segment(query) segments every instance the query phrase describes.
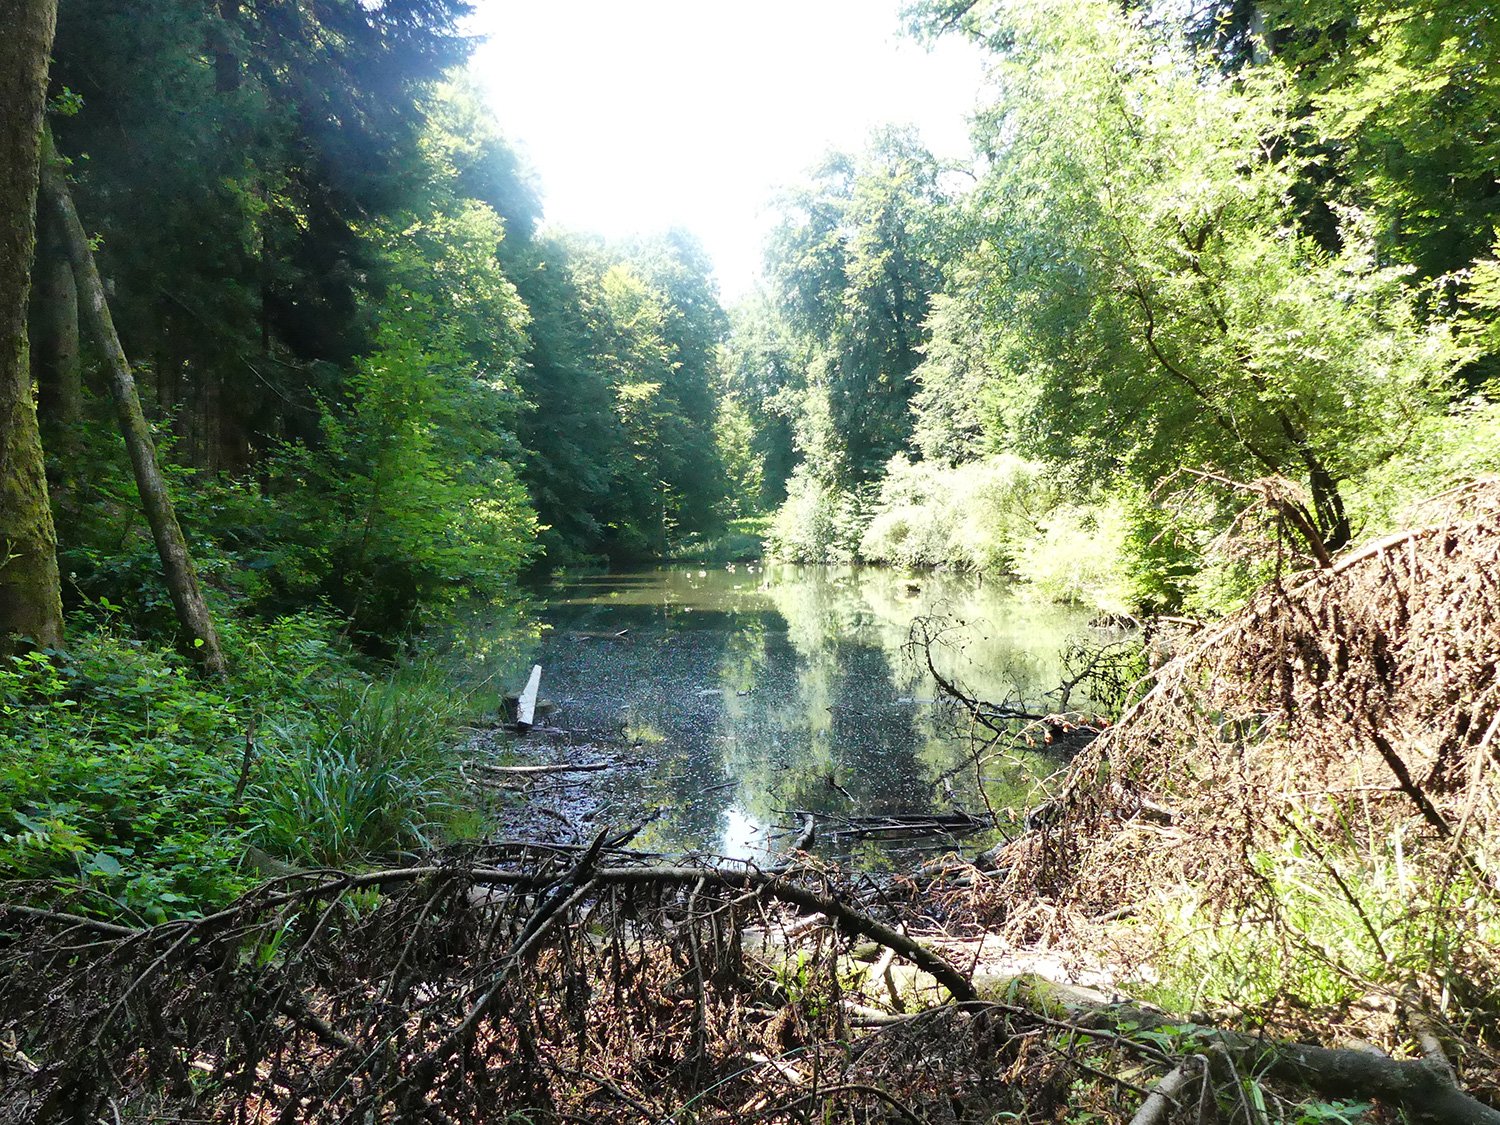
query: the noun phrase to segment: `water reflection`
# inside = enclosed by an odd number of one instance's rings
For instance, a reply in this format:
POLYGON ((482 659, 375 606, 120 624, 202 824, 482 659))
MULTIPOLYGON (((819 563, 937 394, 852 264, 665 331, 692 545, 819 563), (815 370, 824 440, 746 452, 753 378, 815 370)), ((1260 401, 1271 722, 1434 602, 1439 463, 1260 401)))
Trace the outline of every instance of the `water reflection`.
MULTIPOLYGON (((662 810, 636 845, 663 851, 699 849, 735 858, 762 859, 788 843, 775 835, 808 810, 840 816, 984 808, 964 740, 955 737, 952 714, 933 705, 935 688, 924 666, 905 651, 912 619, 937 612, 955 624, 933 656, 941 672, 986 699, 1038 701, 1062 680, 1059 656, 1066 639, 1084 625, 1079 611, 1018 599, 1006 587, 940 576, 910 577, 873 569, 775 566, 735 571, 677 567, 640 573, 582 578, 554 586, 545 618, 551 627, 536 658, 546 669, 543 691, 560 704, 555 723, 601 740, 624 740, 644 766, 615 780, 640 807, 662 810)), ((1023 805, 1033 778, 1057 768, 1056 760, 1025 754, 984 766, 988 795, 997 807, 1023 805)), ((888 862, 889 845, 868 845, 858 858, 865 862, 888 862)))

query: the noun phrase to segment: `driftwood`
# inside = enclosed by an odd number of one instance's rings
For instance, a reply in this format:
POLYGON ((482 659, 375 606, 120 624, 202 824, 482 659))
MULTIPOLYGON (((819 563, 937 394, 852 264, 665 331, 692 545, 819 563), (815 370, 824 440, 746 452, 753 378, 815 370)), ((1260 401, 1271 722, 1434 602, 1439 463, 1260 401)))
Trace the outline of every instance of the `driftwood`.
MULTIPOLYGON (((1036 1022, 1075 1036, 1095 1038, 1162 1063, 1173 1063, 1174 1056, 1154 1043, 1133 1038, 1139 1033, 1170 1029, 1185 1056, 1146 1095, 1130 1125, 1157 1125, 1166 1121, 1179 1096, 1203 1074, 1202 1065, 1224 1070, 1237 1086, 1240 1074, 1251 1073, 1327 1097, 1379 1101, 1404 1111, 1411 1121, 1443 1125, 1500 1125, 1500 1111, 1463 1092, 1446 1067, 1424 1060, 1398 1060, 1368 1048, 1333 1048, 1262 1038, 1232 1030, 1174 1020, 1159 1010, 1118 1002, 1100 992, 1023 976, 993 990, 1009 996, 1008 1001, 956 1001, 946 1007, 973 1013, 994 1012, 1036 1022)), ((941 1007, 906 1015, 883 1014, 861 1008, 861 1025, 887 1027, 931 1018, 941 1007)))
POLYGON ((475 762, 470 764, 475 768, 491 774, 521 777, 557 774, 599 772, 613 768, 614 764, 609 762, 565 763, 533 765, 499 765, 475 762))
POLYGON ((804 813, 800 830, 792 845, 793 850, 806 850, 815 842, 816 832, 816 817, 811 813, 804 813))
POLYGON ((833 835, 859 838, 876 837, 934 835, 938 834, 955 835, 966 834, 988 826, 988 821, 962 812, 952 813, 924 813, 873 815, 858 815, 847 818, 847 827, 833 830, 833 835))
POLYGON ((804 829, 820 820, 834 824, 828 834, 833 837, 858 839, 900 837, 904 836, 961 835, 989 826, 990 821, 964 812, 942 813, 917 812, 913 813, 866 814, 844 816, 799 809, 794 812, 801 819, 804 829))
MULTIPOLYGON (((1252 1072, 1330 1097, 1380 1100, 1405 1111, 1412 1120, 1444 1125, 1500 1125, 1500 1112, 1470 1096, 1459 1087, 1445 1062, 1395 1059, 1371 1049, 1327 1047, 1267 1039, 1244 1033, 1175 1019, 1158 1010, 1121 1002, 1094 990, 1023 978, 1005 990, 1027 1008, 1066 1013, 1067 1021, 1080 1030, 1123 1036, 1169 1028, 1185 1055, 1232 1060, 1241 1072, 1252 1072)), ((1186 1085, 1191 1076, 1186 1073, 1173 1082, 1171 1073, 1154 1090, 1168 1100, 1186 1085)), ((1153 1114, 1165 1114, 1167 1108, 1155 1109, 1149 1100, 1136 1115, 1136 1122, 1162 1120, 1161 1116, 1142 1117, 1150 1107, 1153 1114)))
POLYGON ((1166 1120, 1171 1109, 1175 1107, 1177 1096, 1187 1089, 1199 1074, 1198 1069, 1185 1062, 1169 1072, 1154 1088, 1137 1113, 1132 1117, 1130 1125, 1158 1125, 1166 1120))
POLYGON ((535 665, 532 669, 526 685, 517 701, 516 724, 519 729, 525 730, 533 726, 542 673, 541 665, 535 665))

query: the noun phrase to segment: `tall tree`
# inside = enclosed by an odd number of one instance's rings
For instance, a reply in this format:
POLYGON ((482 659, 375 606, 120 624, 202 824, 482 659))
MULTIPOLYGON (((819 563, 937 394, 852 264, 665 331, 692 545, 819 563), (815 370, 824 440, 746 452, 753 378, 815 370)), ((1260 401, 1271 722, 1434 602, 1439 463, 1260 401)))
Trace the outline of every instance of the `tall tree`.
POLYGON ((751 448, 762 469, 760 495, 747 498, 767 511, 786 498, 786 486, 795 465, 794 420, 798 412, 798 392, 807 365, 806 348, 779 313, 767 294, 758 291, 731 311, 732 329, 725 371, 727 397, 743 409, 751 425, 751 448))
POLYGON ((84 229, 47 143, 42 171, 42 194, 63 235, 75 278, 79 280, 88 321, 97 347, 105 361, 111 393, 132 466, 137 487, 160 558, 168 590, 180 624, 196 659, 209 674, 223 678, 228 670, 211 615, 201 593, 197 573, 157 460, 155 446, 138 397, 135 381, 112 321, 104 289, 84 229))
POLYGON ((0 0, 0 157, 0 652, 22 635, 48 647, 62 644, 62 621, 55 532, 48 500, 29 360, 27 316, 31 264, 35 253, 35 212, 49 56, 55 28, 56 0, 0 0))
POLYGON ((1442 394, 1460 356, 1445 326, 1424 324, 1404 271, 1383 265, 1375 251, 1371 216, 1354 207, 1341 207, 1340 248, 1333 252, 1305 231, 1291 196, 1306 159, 1289 140, 1297 125, 1291 93, 1275 71, 1251 72, 1232 82, 1198 67, 1179 40, 1157 36, 1103 2, 1070 8, 1046 0, 1005 6, 990 40, 1000 44, 998 102, 977 127, 993 165, 971 201, 971 248, 951 287, 970 312, 940 321, 960 331, 978 318, 994 327, 986 364, 1004 386, 998 405, 1010 443, 1105 480, 1120 472, 1150 487, 1179 467, 1204 468, 1228 478, 1285 477, 1302 483, 1307 499, 1291 514, 1311 553, 1325 558, 1351 538, 1344 483, 1398 448, 1418 414, 1442 394))
POLYGON ((318 440, 320 398, 337 397, 342 371, 372 347, 376 328, 370 315, 391 283, 381 245, 367 237, 370 224, 407 207, 426 185, 427 163, 421 140, 430 91, 467 54, 470 43, 455 27, 468 8, 458 0, 325 0, 300 4, 259 0, 60 0, 54 81, 82 96, 81 112, 55 123, 60 148, 81 157, 73 194, 101 242, 99 257, 122 338, 139 367, 147 407, 172 420, 177 432, 173 455, 192 466, 237 473, 253 467, 280 439, 318 440))
POLYGON ((832 154, 816 171, 810 184, 788 193, 782 203, 783 217, 768 255, 769 270, 784 314, 793 328, 809 345, 808 394, 822 401, 806 413, 826 409, 837 448, 828 449, 805 427, 798 440, 806 458, 825 467, 822 478, 843 487, 875 480, 891 456, 906 446, 911 429, 912 378, 927 340, 926 323, 933 295, 941 284, 940 266, 944 256, 943 197, 938 181, 938 165, 908 130, 881 131, 863 155, 832 154))

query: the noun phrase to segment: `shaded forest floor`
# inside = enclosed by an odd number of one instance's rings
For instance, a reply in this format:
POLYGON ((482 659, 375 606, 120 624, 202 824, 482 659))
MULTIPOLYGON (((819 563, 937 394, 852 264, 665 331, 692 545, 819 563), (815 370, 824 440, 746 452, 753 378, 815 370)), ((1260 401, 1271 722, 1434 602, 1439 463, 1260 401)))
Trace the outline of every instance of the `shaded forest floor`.
POLYGON ((1243 611, 1183 641, 1120 718, 1083 750, 1019 837, 976 864, 956 859, 912 877, 874 879, 791 854, 783 867, 759 871, 664 866, 600 835, 589 844, 504 844, 439 853, 398 871, 291 874, 207 918, 143 928, 7 905, 0 979, 0 1119, 22 1121, 763 1121, 1500 1122, 1500 854, 1500 486, 1488 481, 1434 500, 1409 531, 1265 588, 1243 611))

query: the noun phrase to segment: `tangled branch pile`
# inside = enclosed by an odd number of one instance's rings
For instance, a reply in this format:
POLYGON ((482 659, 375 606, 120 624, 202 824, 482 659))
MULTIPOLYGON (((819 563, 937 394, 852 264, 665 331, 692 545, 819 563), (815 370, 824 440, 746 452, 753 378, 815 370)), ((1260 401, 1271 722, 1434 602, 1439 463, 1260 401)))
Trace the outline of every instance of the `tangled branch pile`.
MULTIPOLYGON (((658 1121, 1053 1121, 1062 1113, 1141 1122, 1305 1120, 1303 1094, 1376 1099, 1423 1122, 1499 1122, 1500 1076, 1500 782, 1500 483, 1451 493, 1423 527, 1271 588, 1156 672, 1152 689, 1078 756, 1054 798, 1027 818, 1029 830, 959 890, 872 885, 808 865, 775 872, 656 866, 650 858, 604 846, 495 845, 406 870, 288 875, 214 916, 139 929, 19 904, 0 905, 0 1122, 197 1121, 276 1122, 658 1121), (1327 1042, 1344 1024, 1411 1063, 1368 1051, 1306 1047, 1169 1020, 1161 1011, 1009 984, 1000 999, 981 999, 967 973, 937 953, 929 910, 963 902, 949 929, 989 920, 1018 946, 1091 944, 1139 970, 1135 981, 1173 1012, 1212 1007, 1227 1017, 1327 1042), (897 988, 890 971, 895 956, 919 970, 930 991, 897 988), (886 951, 863 973, 855 964, 860 941, 886 951)), ((994 737, 1033 717, 1004 709, 975 716, 994 737)))
POLYGON ((1500 481, 1469 484, 1428 504, 1417 529, 1389 537, 1326 567, 1273 583, 1240 612, 1198 636, 1156 673, 1149 691, 1074 761, 1055 797, 1030 819, 1035 830, 1003 851, 1005 924, 1011 937, 1029 943, 1100 938, 1102 919, 1137 923, 1112 932, 1137 944, 1144 978, 1198 980, 1184 1002, 1283 1009, 1298 1005, 1336 1023, 1342 1015, 1368 1032, 1368 1015, 1414 1005, 1445 1024, 1475 1064, 1493 1072, 1500 1012, 1500 895, 1500 673, 1500 481))
POLYGON ((1416 1121, 1496 1125, 1500 1114, 1465 1095, 1442 1069, 1354 1052, 1279 1044, 1216 1029, 1179 1026, 1157 1013, 1022 978, 1000 1000, 978 999, 963 973, 915 941, 846 903, 871 896, 809 868, 783 874, 649 866, 596 844, 590 849, 528 847, 503 868, 473 858, 438 866, 349 875, 330 871, 287 878, 210 917, 139 929, 13 904, 0 909, 10 941, 0 964, 0 1121, 11 1122, 478 1122, 495 1121, 870 1122, 1055 1121, 1064 1110, 1090 1118, 1160 1125, 1177 1109, 1203 1114, 1248 1105, 1241 1074, 1257 1068, 1256 1092, 1297 1115, 1299 1090, 1366 1091, 1413 1110, 1416 1121), (952 1000, 908 1014, 875 1009, 849 965, 861 936, 888 950, 863 981, 874 984, 897 953, 949 988, 952 1000), (805 913, 790 927, 787 906, 805 913))
MULTIPOLYGON (((857 894, 814 870, 786 875, 648 866, 596 843, 591 850, 527 847, 500 868, 475 855, 441 866, 350 875, 327 872, 288 877, 216 915, 139 930, 18 905, 0 907, 9 942, 0 964, 0 1121, 63 1122, 191 1120, 249 1122, 689 1121, 980 1120, 1029 1108, 1043 1121, 1069 1100, 1075 1079, 1131 1049, 1110 1032, 1060 1051, 1036 1039, 1049 1020, 1006 1005, 978 1003, 962 974, 903 935, 843 905, 857 894), (909 1016, 876 1013, 850 982, 847 954, 859 936, 872 937, 949 984, 957 1002, 909 1016), (805 923, 789 934, 786 907, 802 911, 805 923)), ((1144 1091, 1129 1082, 1106 1083, 1090 1097, 1100 1109, 1137 1102, 1144 1091)))

